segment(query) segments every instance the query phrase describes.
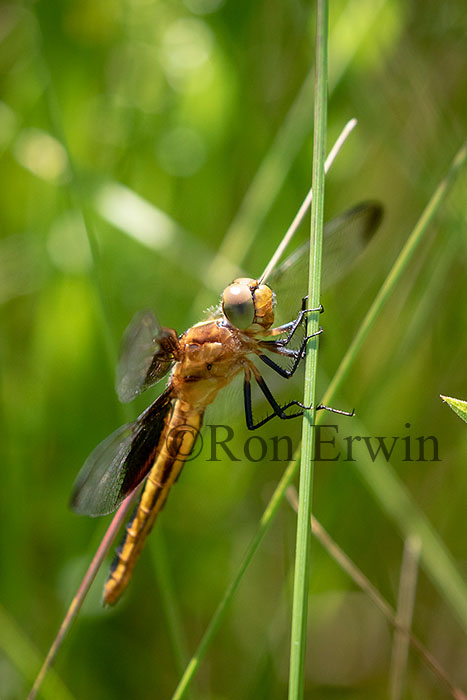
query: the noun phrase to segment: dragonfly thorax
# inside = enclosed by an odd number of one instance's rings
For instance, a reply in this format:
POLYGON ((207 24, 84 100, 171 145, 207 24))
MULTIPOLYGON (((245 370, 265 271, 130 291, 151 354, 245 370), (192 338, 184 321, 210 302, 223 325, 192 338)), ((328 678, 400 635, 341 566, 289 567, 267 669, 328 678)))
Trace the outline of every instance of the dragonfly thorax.
POLYGON ((250 278, 238 278, 225 289, 222 296, 222 307, 223 313, 228 323, 239 330, 255 332, 259 330, 266 330, 271 327, 274 321, 274 313, 275 297, 270 287, 264 284, 259 284, 257 280, 250 278))

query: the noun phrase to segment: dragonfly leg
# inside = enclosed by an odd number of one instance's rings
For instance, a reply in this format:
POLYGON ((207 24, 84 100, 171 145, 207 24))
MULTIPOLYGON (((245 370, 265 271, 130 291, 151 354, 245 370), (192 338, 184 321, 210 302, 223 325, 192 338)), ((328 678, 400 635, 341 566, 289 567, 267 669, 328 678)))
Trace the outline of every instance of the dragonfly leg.
POLYGON ((307 293, 302 299, 302 306, 301 308, 304 313, 315 312, 319 311, 319 313, 324 313, 324 307, 322 303, 321 302, 317 308, 313 308, 307 309, 306 306, 309 296, 307 293))
POLYGON ((315 407, 315 410, 324 410, 346 416, 352 417, 356 414, 354 409, 350 412, 338 409, 333 408, 322 404, 320 404, 315 407))
POLYGON ((251 363, 245 365, 244 394, 244 403, 247 426, 249 430, 254 430, 261 427, 276 416, 283 420, 290 419, 302 416, 305 406, 301 403, 297 401, 291 401, 281 407, 275 399, 259 371, 254 365, 251 363), (253 416, 251 397, 251 376, 250 367, 253 372, 258 385, 274 412, 261 420, 255 423, 253 416), (302 410, 290 414, 284 413, 290 406, 299 406, 302 410))
MULTIPOLYGON (((244 403, 247 426, 249 430, 254 430, 259 428, 277 416, 279 418, 283 420, 292 419, 303 415, 304 410, 310 410, 312 406, 306 406, 299 401, 293 400, 282 406, 275 399, 261 374, 253 364, 248 363, 244 369, 245 373, 244 386, 244 403), (253 416, 251 396, 251 374, 250 367, 258 384, 258 385, 274 412, 261 420, 255 423, 253 416), (301 410, 288 414, 284 412, 292 406, 298 406, 301 410)), ((326 410, 335 413, 352 417, 356 412, 349 412, 327 406, 319 403, 314 410, 326 410)))
MULTIPOLYGON (((292 350, 284 347, 273 341, 267 346, 269 350, 285 356, 293 357, 294 361, 292 367, 288 370, 282 367, 268 356, 264 354, 259 354, 258 357, 266 364, 284 378, 290 378, 295 372, 301 360, 304 356, 307 342, 312 338, 322 333, 323 329, 319 327, 319 330, 309 335, 305 336, 299 349, 297 350, 292 350)), ((265 343, 260 343, 263 348, 265 343)))
POLYGON ((321 303, 318 308, 306 308, 306 303, 308 299, 308 295, 302 298, 302 304, 301 309, 296 319, 281 326, 275 328, 268 332, 269 335, 278 335, 287 332, 287 337, 276 341, 264 341, 261 343, 266 345, 273 343, 277 346, 286 346, 291 340, 297 329, 302 324, 304 317, 306 320, 306 314, 314 312, 318 312, 320 313, 324 312, 324 308, 321 303))

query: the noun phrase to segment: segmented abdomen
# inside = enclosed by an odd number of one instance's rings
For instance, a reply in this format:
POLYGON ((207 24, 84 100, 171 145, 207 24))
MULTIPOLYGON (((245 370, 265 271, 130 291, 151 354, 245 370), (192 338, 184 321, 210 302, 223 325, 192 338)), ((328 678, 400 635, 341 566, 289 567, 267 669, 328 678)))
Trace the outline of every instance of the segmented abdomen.
POLYGON ((203 412, 194 411, 186 404, 176 398, 160 437, 153 466, 149 472, 137 505, 130 521, 127 525, 125 535, 118 549, 105 585, 103 599, 104 603, 111 605, 116 603, 128 584, 133 569, 147 536, 153 527, 154 523, 166 500, 169 490, 178 477, 195 442, 203 421, 203 412))

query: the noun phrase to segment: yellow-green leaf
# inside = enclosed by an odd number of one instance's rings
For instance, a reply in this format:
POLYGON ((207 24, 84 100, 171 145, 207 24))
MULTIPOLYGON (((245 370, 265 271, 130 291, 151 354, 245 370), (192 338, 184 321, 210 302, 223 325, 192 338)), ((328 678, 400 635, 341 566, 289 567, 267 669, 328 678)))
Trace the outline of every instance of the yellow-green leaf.
POLYGON ((467 423, 467 401, 465 401, 458 399, 441 395, 440 394, 441 399, 448 404, 453 411, 461 418, 467 423))

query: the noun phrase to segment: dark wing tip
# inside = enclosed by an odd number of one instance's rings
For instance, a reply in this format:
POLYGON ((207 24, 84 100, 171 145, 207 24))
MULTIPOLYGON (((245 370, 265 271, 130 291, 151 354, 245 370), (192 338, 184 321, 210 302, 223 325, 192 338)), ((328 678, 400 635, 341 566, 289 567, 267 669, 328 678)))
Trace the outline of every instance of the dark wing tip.
MULTIPOLYGON (((72 494, 69 501, 69 507, 72 511, 78 515, 84 515, 92 517, 95 517, 99 515, 103 515, 108 513, 95 513, 89 506, 89 505, 84 498, 83 500, 81 488, 77 488, 79 484, 75 484, 72 494)), ((80 483, 78 487, 82 487, 80 483)))
POLYGON ((362 236, 366 243, 372 238, 381 224, 384 214, 384 208, 378 201, 366 201, 359 204, 353 209, 353 213, 358 216, 360 213, 365 217, 364 226, 362 229, 362 236))
POLYGON ((69 501, 69 508, 78 515, 84 515, 90 517, 98 517, 107 515, 115 510, 116 506, 112 507, 91 501, 88 493, 82 490, 83 483, 77 481, 74 486, 72 494, 69 501))
POLYGON ((77 510, 78 506, 77 499, 77 494, 76 489, 74 489, 69 500, 68 504, 70 509, 76 512, 80 512, 78 511, 77 510))

